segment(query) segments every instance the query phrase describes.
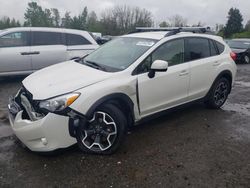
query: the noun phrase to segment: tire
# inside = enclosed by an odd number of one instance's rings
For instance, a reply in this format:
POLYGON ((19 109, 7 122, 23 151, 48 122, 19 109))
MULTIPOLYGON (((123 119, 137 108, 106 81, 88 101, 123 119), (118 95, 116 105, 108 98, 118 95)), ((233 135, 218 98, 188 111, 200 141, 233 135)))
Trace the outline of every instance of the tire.
POLYGON ((218 109, 222 106, 223 106, 226 101, 230 91, 230 83, 228 79, 224 77, 221 77, 215 82, 210 90, 208 95, 205 101, 205 105, 206 104, 208 108, 217 109, 218 109))
POLYGON ((127 120, 124 114, 119 108, 112 104, 105 104, 96 109, 93 115, 93 118, 86 123, 86 125, 80 125, 76 132, 76 136, 79 148, 86 153, 107 155, 112 154, 118 149, 122 142, 126 132, 127 128, 127 120))
POLYGON ((244 58, 244 63, 249 64, 250 62, 250 57, 247 55, 245 55, 244 58))

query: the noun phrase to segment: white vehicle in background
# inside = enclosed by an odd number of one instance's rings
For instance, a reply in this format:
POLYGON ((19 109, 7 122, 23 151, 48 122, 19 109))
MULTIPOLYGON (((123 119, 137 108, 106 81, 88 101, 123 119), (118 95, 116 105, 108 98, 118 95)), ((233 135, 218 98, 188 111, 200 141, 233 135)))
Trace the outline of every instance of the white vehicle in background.
POLYGON ((151 32, 140 32, 122 36, 111 41, 77 62, 71 61, 48 67, 29 76, 23 82, 23 86, 9 104, 10 120, 13 129, 18 138, 32 151, 45 152, 67 147, 77 143, 82 151, 91 153, 104 154, 111 154, 119 147, 128 127, 137 124, 142 120, 156 113, 193 101, 203 99, 209 108, 219 109, 226 101, 234 81, 236 72, 235 55, 221 37, 211 35, 188 32, 182 32, 186 29, 173 29, 169 31, 154 31, 152 28, 151 32))
POLYGON ((28 27, 20 27, 18 28, 12 28, 0 31, 0 76, 21 75, 29 74, 35 71, 48 66, 58 63, 76 58, 82 57, 99 47, 99 46, 90 34, 86 31, 68 29, 58 28, 50 28, 28 27))

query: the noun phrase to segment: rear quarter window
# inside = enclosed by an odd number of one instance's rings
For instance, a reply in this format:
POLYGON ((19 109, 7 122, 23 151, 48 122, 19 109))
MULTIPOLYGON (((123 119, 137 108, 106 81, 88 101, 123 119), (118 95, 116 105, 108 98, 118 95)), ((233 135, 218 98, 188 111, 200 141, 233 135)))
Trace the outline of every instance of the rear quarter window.
POLYGON ((223 53, 225 49, 225 46, 219 42, 215 41, 217 42, 215 42, 218 49, 219 54, 223 53))
POLYGON ((209 40, 210 46, 210 52, 211 56, 215 56, 219 54, 217 47, 215 43, 215 41, 211 40, 209 40))
POLYGON ((66 34, 66 42, 67 46, 82 45, 87 45, 91 44, 87 39, 80 35, 74 34, 66 34))

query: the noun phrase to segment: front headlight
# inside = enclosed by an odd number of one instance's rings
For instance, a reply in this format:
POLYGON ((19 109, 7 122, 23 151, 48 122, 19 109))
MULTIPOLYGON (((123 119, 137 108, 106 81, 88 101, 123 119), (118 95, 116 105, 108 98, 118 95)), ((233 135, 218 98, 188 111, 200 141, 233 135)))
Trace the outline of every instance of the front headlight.
POLYGON ((68 94, 53 98, 48 100, 42 101, 39 104, 39 108, 47 110, 51 112, 56 112, 64 110, 64 109, 72 104, 80 95, 79 93, 70 93, 72 94, 68 94))

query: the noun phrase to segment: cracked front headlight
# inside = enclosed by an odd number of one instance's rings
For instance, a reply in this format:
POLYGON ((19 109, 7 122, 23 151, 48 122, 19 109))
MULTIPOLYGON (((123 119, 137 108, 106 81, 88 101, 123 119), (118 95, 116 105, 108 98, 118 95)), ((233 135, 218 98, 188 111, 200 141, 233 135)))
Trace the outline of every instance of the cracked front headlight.
POLYGON ((42 109, 44 109, 50 112, 56 112, 64 110, 66 108, 72 104, 80 95, 79 93, 70 93, 72 94, 68 94, 53 98, 48 100, 42 101, 39 103, 39 107, 42 109))

